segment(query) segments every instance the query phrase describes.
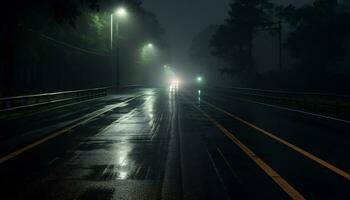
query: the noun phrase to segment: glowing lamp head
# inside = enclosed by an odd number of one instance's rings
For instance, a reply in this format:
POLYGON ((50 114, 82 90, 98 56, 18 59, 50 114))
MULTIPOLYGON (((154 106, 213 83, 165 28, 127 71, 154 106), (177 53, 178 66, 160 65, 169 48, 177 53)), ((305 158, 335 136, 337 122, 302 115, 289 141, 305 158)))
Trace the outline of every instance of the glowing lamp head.
POLYGON ((121 7, 116 10, 116 15, 120 17, 125 17, 127 14, 127 10, 125 8, 121 7))
POLYGON ((200 76, 198 77, 197 78, 197 82, 202 82, 202 80, 203 80, 201 76, 200 76))
POLYGON ((153 48, 153 44, 151 43, 150 42, 147 46, 150 48, 153 48))

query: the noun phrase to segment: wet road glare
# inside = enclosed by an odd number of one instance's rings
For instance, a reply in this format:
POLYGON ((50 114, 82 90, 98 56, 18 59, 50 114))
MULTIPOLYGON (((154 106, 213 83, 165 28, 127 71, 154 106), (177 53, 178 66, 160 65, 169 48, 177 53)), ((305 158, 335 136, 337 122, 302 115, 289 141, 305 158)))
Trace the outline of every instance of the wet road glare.
POLYGON ((80 200, 95 199, 109 200, 116 199, 285 199, 346 199, 350 196, 349 159, 349 124, 316 118, 298 113, 270 108, 228 98, 207 89, 181 89, 177 83, 165 89, 136 89, 98 99, 92 102, 72 106, 6 122, 6 135, 17 135, 5 139, 0 143, 1 159, 9 155, 14 155, 0 163, 1 190, 0 199, 76 199, 80 200), (44 125, 51 128, 43 129, 38 121, 47 120, 44 125), (226 113, 234 114, 240 117, 241 122, 226 113), (276 138, 261 133, 264 131, 273 134, 276 138), (36 142, 43 137, 48 138, 40 143, 36 142), (303 151, 297 151, 291 147, 297 147, 303 151), (283 139, 288 145, 275 138, 283 139), (315 157, 307 157, 306 152, 315 157), (70 128, 63 128, 75 124, 70 128), (316 162, 320 158, 323 162, 316 162))

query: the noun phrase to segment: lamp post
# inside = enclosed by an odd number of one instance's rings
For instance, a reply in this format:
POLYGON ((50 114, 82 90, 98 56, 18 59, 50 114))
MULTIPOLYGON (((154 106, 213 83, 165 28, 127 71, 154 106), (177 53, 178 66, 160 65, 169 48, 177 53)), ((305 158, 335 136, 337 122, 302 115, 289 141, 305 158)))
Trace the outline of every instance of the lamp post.
POLYGON ((150 42, 146 43, 144 43, 142 48, 141 57, 142 55, 142 60, 147 67, 147 72, 145 72, 145 82, 149 83, 150 84, 154 82, 152 75, 154 71, 155 70, 151 67, 154 61, 155 51, 156 49, 154 44, 150 42))
POLYGON ((142 45, 141 52, 141 56, 142 62, 146 63, 151 62, 149 61, 153 58, 155 51, 155 47, 153 43, 146 43, 142 45))
POLYGON ((127 12, 125 8, 121 7, 114 11, 116 12, 111 14, 111 24, 110 43, 110 51, 111 53, 112 67, 114 63, 113 60, 113 32, 114 16, 116 16, 115 25, 116 23, 116 43, 117 41, 116 50, 116 88, 119 88, 120 84, 120 80, 119 65, 119 25, 119 17, 125 17, 127 14, 127 12))

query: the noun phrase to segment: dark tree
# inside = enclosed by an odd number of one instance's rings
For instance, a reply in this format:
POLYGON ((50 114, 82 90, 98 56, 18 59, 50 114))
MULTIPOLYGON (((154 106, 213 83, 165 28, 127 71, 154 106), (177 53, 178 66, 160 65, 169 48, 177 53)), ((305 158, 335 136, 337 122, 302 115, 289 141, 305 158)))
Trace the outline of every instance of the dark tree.
POLYGON ((280 15, 291 25, 293 29, 287 41, 287 46, 291 51, 293 56, 297 59, 299 70, 311 76, 313 73, 335 69, 340 63, 344 61, 347 55, 347 49, 350 30, 350 13, 341 11, 341 9, 337 3, 337 0, 317 0, 311 5, 307 5, 300 8, 296 8, 290 5, 282 9, 280 15))
POLYGON ((80 9, 82 4, 88 5, 92 10, 98 10, 98 0, 66 0, 62 1, 58 0, 13 0, 11 1, 7 1, 4 5, 0 15, 2 20, 0 32, 1 34, 1 40, 4 42, 1 42, 1 61, 3 78, 3 82, 2 84, 4 96, 11 96, 13 93, 14 71, 14 63, 13 59, 14 47, 13 43, 14 41, 14 35, 15 29, 21 24, 21 19, 26 18, 25 13, 28 8, 37 5, 44 5, 44 8, 51 10, 52 16, 52 20, 58 22, 68 21, 69 23, 73 25, 76 18, 81 14, 80 9))
POLYGON ((212 54, 223 59, 230 65, 230 68, 226 69, 225 72, 233 75, 244 72, 250 73, 254 72, 253 43, 257 30, 271 25, 272 21, 272 16, 274 5, 268 0, 235 0, 230 5, 229 17, 224 24, 221 25, 218 30, 212 38, 211 45, 214 50, 212 54))
MULTIPOLYGON (((18 72, 20 67, 24 68, 25 62, 29 62, 25 72, 34 73, 28 70, 34 68, 42 73, 46 72, 42 68, 55 68, 62 67, 61 71, 68 70, 58 63, 53 63, 49 66, 42 66, 48 56, 45 50, 46 46, 36 39, 38 34, 44 34, 56 39, 73 45, 105 54, 109 54, 110 28, 110 14, 115 11, 116 7, 122 5, 128 8, 132 18, 134 25, 121 29, 121 35, 127 35, 122 41, 121 45, 125 44, 125 48, 123 48, 124 57, 125 65, 130 66, 137 58, 131 58, 140 46, 146 41, 151 41, 157 44, 157 47, 166 47, 163 37, 164 32, 160 26, 154 14, 143 9, 142 4, 140 0, 38 0, 14 0, 5 5, 7 6, 0 14, 3 20, 1 27, 1 41, 0 45, 1 49, 0 69, 2 74, 0 87, 3 91, 3 96, 11 96, 20 91, 13 91, 20 84, 26 83, 14 83, 15 79, 22 81, 18 77, 18 72), (29 54, 36 58, 29 60, 27 55, 27 60, 20 62, 21 66, 18 66, 18 53, 19 49, 22 54, 29 54), (36 33, 28 31, 34 29, 36 33), (25 43, 29 45, 23 49, 25 43)), ((34 75, 25 76, 29 80, 34 80, 36 86, 41 83, 46 88, 40 87, 33 90, 45 90, 49 88, 53 89, 57 88, 46 84, 45 80, 50 79, 49 77, 44 77, 39 72, 34 75)), ((63 57, 58 58, 68 63, 69 56, 63 57)), ((68 50, 62 50, 62 55, 72 54, 68 50)), ((77 56, 71 59, 79 60, 77 56)))

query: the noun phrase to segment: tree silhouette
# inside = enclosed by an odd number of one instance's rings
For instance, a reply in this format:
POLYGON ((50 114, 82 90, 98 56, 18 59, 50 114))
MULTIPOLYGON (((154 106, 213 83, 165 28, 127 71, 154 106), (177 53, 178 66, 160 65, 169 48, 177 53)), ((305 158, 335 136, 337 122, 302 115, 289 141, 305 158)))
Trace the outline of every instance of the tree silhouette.
MULTIPOLYGON (((14 57, 20 48, 22 48, 22 54, 27 52, 36 56, 35 60, 44 60, 43 57, 48 55, 42 53, 41 44, 36 41, 28 31, 28 29, 33 29, 39 34, 45 34, 59 40, 68 42, 76 46, 97 51, 105 54, 109 54, 110 26, 110 14, 122 3, 132 14, 132 18, 134 25, 122 30, 121 34, 129 35, 122 41, 128 44, 124 51, 129 57, 134 56, 128 51, 136 52, 135 48, 139 48, 141 42, 148 40, 157 44, 157 47, 166 46, 162 36, 164 32, 161 28, 154 14, 143 9, 141 0, 37 0, 14 0, 9 2, 0 14, 2 18, 1 31, 0 53, 1 57, 0 62, 1 77, 0 94, 3 89, 3 96, 13 96, 15 86, 14 81, 15 75, 17 80, 17 73, 14 69, 18 62, 14 63, 14 57), (19 42, 19 32, 20 36, 27 35, 30 46, 24 48, 23 44, 19 42)), ((45 66, 48 70, 51 68, 56 68, 60 65, 54 61, 50 66, 45 66)), ((28 63, 28 67, 33 66, 33 63, 28 63)), ((62 60, 67 58, 56 58, 62 60)), ((135 59, 128 58, 130 61, 135 59)), ((45 87, 50 89, 50 86, 45 87)), ((23 65, 24 61, 20 63, 23 65)))
POLYGON ((348 46, 347 42, 349 38, 350 30, 350 12, 339 12, 339 6, 336 0, 317 0, 311 5, 307 5, 300 8, 296 8, 291 5, 280 9, 280 15, 291 25, 293 29, 287 41, 287 47, 291 50, 292 54, 298 61, 299 70, 310 75, 314 74, 314 73, 333 69, 346 59, 348 46))
POLYGON ((230 66, 230 68, 225 70, 225 72, 233 75, 244 72, 252 73, 254 70, 253 43, 256 32, 260 29, 271 25, 272 21, 272 16, 274 5, 268 0, 235 0, 230 5, 229 17, 224 24, 220 25, 219 29, 214 35, 211 41, 211 45, 213 48, 213 55, 224 59, 230 66))
POLYGON ((22 19, 26 17, 24 15, 27 8, 38 5, 44 5, 44 8, 52 11, 52 17, 53 21, 60 22, 67 21, 73 25, 75 20, 81 13, 79 9, 81 5, 86 5, 90 8, 94 10, 98 10, 98 0, 66 0, 62 1, 58 0, 14 0, 10 1, 7 1, 2 10, 0 15, 2 20, 0 32, 2 41, 1 44, 1 61, 3 78, 3 82, 2 84, 4 96, 10 96, 13 94, 14 74, 14 60, 13 62, 14 54, 14 45, 13 43, 15 39, 14 36, 15 30, 20 23, 22 19))

